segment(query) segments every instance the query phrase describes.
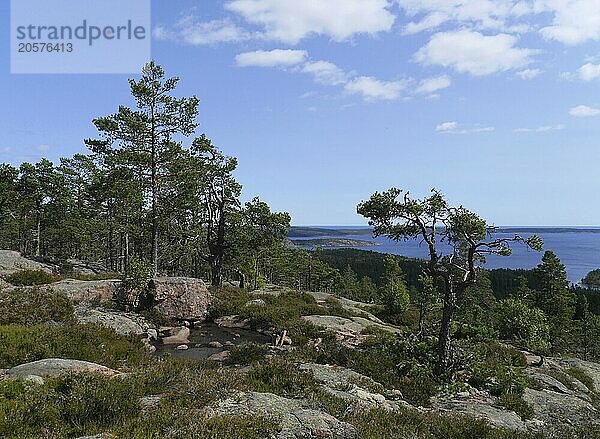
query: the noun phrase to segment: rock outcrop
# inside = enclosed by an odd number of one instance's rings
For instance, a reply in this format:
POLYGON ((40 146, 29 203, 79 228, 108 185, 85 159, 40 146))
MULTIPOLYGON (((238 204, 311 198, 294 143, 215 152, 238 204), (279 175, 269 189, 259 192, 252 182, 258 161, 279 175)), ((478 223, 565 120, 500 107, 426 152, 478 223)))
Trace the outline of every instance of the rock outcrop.
POLYGON ((193 278, 178 278, 162 277, 153 279, 152 286, 154 290, 155 309, 166 316, 174 319, 204 321, 208 316, 208 309, 212 302, 213 297, 207 286, 202 280, 193 278))
POLYGON ((163 338, 162 341, 163 344, 176 345, 180 345, 190 343, 189 339, 190 333, 190 329, 186 327, 181 327, 177 328, 173 328, 169 331, 169 335, 163 338))
POLYGON ((85 361, 66 359, 54 359, 45 359, 19 365, 8 370, 6 374, 10 377, 51 376, 57 376, 67 372, 83 372, 98 373, 110 376, 114 376, 119 374, 117 371, 98 364, 85 361))
POLYGON ((368 327, 373 327, 396 334, 400 334, 403 332, 400 329, 390 325, 381 324, 371 320, 361 317, 349 317, 349 318, 325 315, 312 315, 310 316, 303 316, 303 319, 318 326, 321 326, 332 331, 340 333, 349 333, 347 332, 358 334, 368 327))
POLYGON ((479 392, 472 388, 472 392, 462 392, 462 394, 441 396, 436 397, 432 399, 432 407, 434 411, 447 415, 463 415, 484 420, 494 427, 522 431, 527 429, 527 424, 522 420, 518 414, 514 412, 496 404, 496 399, 485 392, 479 392))
POLYGON ((108 301, 113 299, 113 295, 117 292, 121 284, 121 280, 110 280, 86 281, 72 279, 66 279, 61 281, 45 285, 33 287, 12 287, 9 289, 30 289, 35 288, 41 291, 51 291, 65 295, 74 302, 78 302, 96 300, 108 301))
POLYGON ((251 329, 251 324, 250 320, 237 315, 231 316, 224 316, 219 318, 214 321, 219 327, 227 328, 240 329, 251 329))
POLYGON ((49 273, 53 273, 53 268, 51 265, 45 264, 23 257, 19 252, 7 250, 0 250, 0 276, 10 275, 11 274, 23 270, 40 270, 49 273))
POLYGON ((116 333, 124 335, 141 335, 147 333, 149 326, 142 317, 136 314, 105 310, 101 309, 88 308, 83 306, 78 306, 75 310, 75 315, 78 323, 84 324, 88 323, 101 325, 115 331, 116 333))
POLYGON ((279 424, 280 431, 275 435, 275 439, 358 439, 358 433, 352 425, 341 421, 327 413, 311 408, 307 401, 289 399, 268 393, 247 392, 238 394, 226 400, 220 402, 213 410, 217 415, 252 415, 272 419, 279 424))

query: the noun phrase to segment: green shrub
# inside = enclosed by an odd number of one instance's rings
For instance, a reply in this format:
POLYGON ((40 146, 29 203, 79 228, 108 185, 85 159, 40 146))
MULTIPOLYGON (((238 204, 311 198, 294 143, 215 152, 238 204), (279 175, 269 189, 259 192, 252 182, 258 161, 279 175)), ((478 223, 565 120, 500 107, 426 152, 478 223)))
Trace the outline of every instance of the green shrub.
POLYGON ((316 350, 306 349, 303 352, 307 359, 322 364, 334 364, 351 369, 368 377, 390 389, 400 390, 407 401, 414 404, 425 406, 429 405, 430 398, 437 393, 438 385, 433 373, 433 366, 435 362, 435 346, 430 342, 414 343, 399 338, 392 334, 373 329, 368 329, 372 336, 358 349, 352 349, 344 346, 334 341, 325 341, 321 349, 316 350))
POLYGON ((114 368, 136 365, 144 362, 146 358, 141 343, 133 336, 125 336, 119 335, 108 329, 97 325, 82 325, 60 326, 37 325, 29 327, 13 325, 0 326, 0 368, 9 368, 24 363, 47 358, 66 358, 90 361, 114 368))
POLYGON ((144 317, 145 320, 153 325, 158 327, 163 326, 168 326, 172 321, 171 319, 159 311, 155 309, 148 310, 144 310, 140 312, 140 315, 144 317))
POLYGON ((475 419, 465 416, 446 416, 431 414, 422 414, 410 409, 403 409, 398 412, 378 408, 366 411, 356 411, 344 420, 352 423, 357 429, 361 439, 396 439, 417 438, 440 439, 463 439, 467 438, 488 439, 527 439, 540 438, 536 433, 519 432, 497 429, 492 427, 484 421, 475 419))
POLYGON ((186 407, 197 409, 217 400, 227 397, 237 389, 242 389, 243 376, 233 369, 219 367, 212 362, 173 358, 154 359, 142 368, 136 370, 134 374, 135 386, 145 395, 165 394, 165 400, 181 407, 186 407))
POLYGON ((255 362, 263 359, 269 350, 268 346, 253 343, 249 343, 244 345, 234 347, 230 350, 230 354, 226 361, 227 364, 236 365, 249 365, 255 362))
POLYGON ((152 276, 152 267, 149 261, 136 258, 132 258, 127 269, 127 276, 123 281, 124 296, 122 299, 126 305, 131 306, 140 311, 150 309, 154 304, 153 292, 150 283, 152 276))
POLYGON ((509 394, 505 393, 500 396, 496 402, 509 410, 513 411, 519 415, 523 421, 527 420, 532 419, 535 413, 533 409, 521 396, 513 394, 509 394))
POLYGON ((539 309, 535 308, 531 308, 521 300, 512 298, 498 302, 495 312, 495 324, 501 338, 512 340, 524 344, 531 349, 545 351, 550 348, 549 337, 549 326, 545 314, 539 309))
POLYGON ((590 391, 594 392, 595 390, 594 380, 579 367, 572 367, 565 370, 565 372, 585 385, 590 391))
POLYGON ((174 439, 260 439, 274 437, 278 430, 277 424, 267 418, 244 415, 234 416, 220 416, 208 417, 195 411, 183 410, 176 405, 161 404, 158 409, 147 416, 139 416, 113 429, 112 432, 116 437, 134 439, 161 439, 165 438, 174 439))
POLYGON ((272 393, 287 397, 304 397, 313 394, 317 391, 318 386, 311 373, 306 371, 299 370, 295 365, 284 358, 276 357, 265 363, 255 365, 248 373, 245 380, 246 385, 254 391, 272 393))
POLYGON ((69 299, 64 295, 51 292, 42 292, 38 290, 28 290, 24 289, 7 292, 0 290, 0 325, 18 324, 19 325, 33 325, 42 323, 53 322, 68 323, 74 321, 74 309, 69 299))
POLYGON ((112 378, 97 374, 69 374, 57 378, 47 379, 45 384, 20 383, 24 390, 20 392, 12 392, 9 396, 5 390, 0 397, 0 437, 37 437, 75 437, 89 433, 97 433, 138 415, 140 411, 138 392, 129 379, 112 378))
POLYGON ((498 396, 505 394, 512 394, 521 396, 528 383, 527 378, 522 375, 521 370, 527 364, 523 353, 517 350, 512 347, 496 343, 479 343, 471 348, 474 352, 474 357, 470 364, 471 372, 469 383, 475 387, 489 390, 493 395, 498 396))
POLYGON ((301 316, 317 314, 326 315, 330 312, 326 308, 319 306, 312 295, 292 290, 284 290, 278 295, 252 295, 242 290, 227 286, 216 291, 216 298, 211 308, 211 318, 216 318, 228 315, 239 315, 250 320, 251 326, 255 329, 267 330, 278 334, 286 330, 296 346, 304 344, 309 340, 324 336, 323 331, 314 325, 303 320, 301 316), (246 306, 249 300, 261 298, 266 303, 261 306, 246 306))
POLYGON ((58 379, 53 383, 56 391, 59 395, 59 403, 62 420, 70 426, 76 426, 77 432, 83 434, 88 425, 100 428, 108 427, 120 421, 137 415, 140 410, 139 398, 141 396, 128 378, 111 378, 98 374, 69 374, 58 379))
POLYGON ((11 274, 5 277, 5 280, 13 285, 18 286, 33 286, 49 284, 55 282, 57 279, 53 275, 46 272, 42 270, 34 270, 26 269, 11 274))
POLYGON ((50 386, 44 385, 40 386, 30 383, 23 383, 23 391, 4 397, 0 397, 0 437, 10 439, 53 437, 66 437, 66 430, 62 424, 60 416, 60 409, 57 403, 58 395, 50 386))

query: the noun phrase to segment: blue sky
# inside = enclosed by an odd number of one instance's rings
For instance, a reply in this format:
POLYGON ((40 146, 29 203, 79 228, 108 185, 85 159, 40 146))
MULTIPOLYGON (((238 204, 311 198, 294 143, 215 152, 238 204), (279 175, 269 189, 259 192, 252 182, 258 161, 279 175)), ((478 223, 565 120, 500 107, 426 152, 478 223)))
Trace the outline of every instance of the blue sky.
MULTIPOLYGON (((434 186, 446 193, 451 201, 465 205, 497 225, 598 225, 600 177, 600 0, 261 0, 201 1, 153 1, 153 56, 171 75, 181 76, 180 95, 196 94, 200 99, 199 133, 204 132, 227 153, 240 158, 238 176, 248 199, 258 194, 276 210, 290 211, 296 224, 363 224, 362 218, 355 214, 355 205, 375 191, 397 186, 423 196, 434 186)), ((130 104, 126 75, 10 75, 8 0, 0 3, 0 55, 0 161, 16 164, 45 156, 53 160, 85 150, 82 139, 96 135, 91 119, 115 112, 119 104, 130 104)))

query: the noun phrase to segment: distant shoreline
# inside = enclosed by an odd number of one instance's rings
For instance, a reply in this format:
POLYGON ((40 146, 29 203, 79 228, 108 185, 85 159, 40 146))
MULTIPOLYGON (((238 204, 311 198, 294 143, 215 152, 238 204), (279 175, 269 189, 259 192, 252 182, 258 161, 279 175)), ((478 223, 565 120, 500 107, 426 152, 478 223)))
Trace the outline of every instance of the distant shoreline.
POLYGON ((372 247, 380 245, 380 244, 376 242, 356 239, 342 238, 317 238, 313 239, 292 239, 291 241, 294 246, 304 248, 324 247, 333 248, 360 247, 372 247))
MULTIPOLYGON (((288 238, 330 237, 351 236, 371 236, 373 228, 367 226, 358 227, 338 226, 331 226, 327 227, 315 226, 292 226, 288 234, 288 238)), ((498 226, 495 232, 502 233, 529 233, 533 234, 538 233, 600 233, 600 226, 498 226)))

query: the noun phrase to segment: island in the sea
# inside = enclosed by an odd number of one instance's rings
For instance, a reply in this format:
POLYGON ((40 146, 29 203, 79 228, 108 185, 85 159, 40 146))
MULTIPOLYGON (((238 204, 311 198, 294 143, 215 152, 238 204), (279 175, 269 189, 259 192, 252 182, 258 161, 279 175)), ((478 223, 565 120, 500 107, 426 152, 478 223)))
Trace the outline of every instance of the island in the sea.
POLYGON ((379 243, 371 241, 357 239, 334 237, 331 238, 298 239, 289 240, 296 247, 306 248, 325 247, 331 248, 352 247, 370 247, 379 245, 379 243))

